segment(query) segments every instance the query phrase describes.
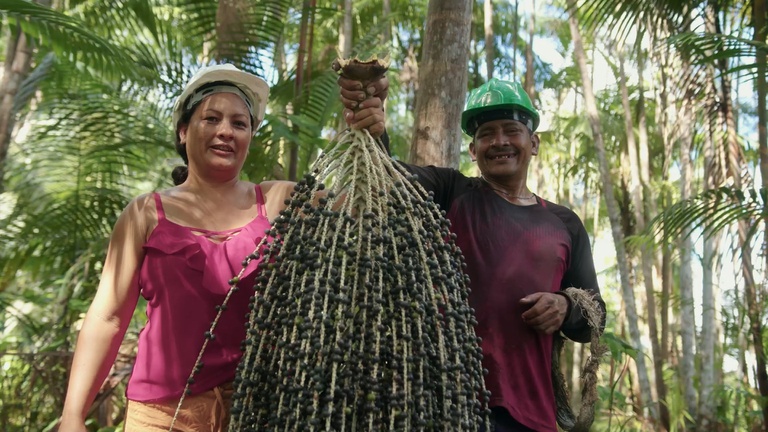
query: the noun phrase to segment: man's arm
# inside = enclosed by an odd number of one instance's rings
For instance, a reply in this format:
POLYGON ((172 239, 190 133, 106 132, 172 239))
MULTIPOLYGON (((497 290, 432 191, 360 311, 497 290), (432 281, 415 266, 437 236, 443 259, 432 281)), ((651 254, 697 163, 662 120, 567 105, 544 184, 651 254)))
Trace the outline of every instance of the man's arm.
MULTIPOLYGON (((340 76, 337 81, 340 88, 340 99, 344 107, 343 114, 345 120, 350 127, 356 129, 362 129, 367 128, 374 138, 378 138, 387 154, 391 154, 389 146, 390 141, 386 129, 386 120, 383 105, 388 93, 388 79, 384 76, 370 82, 364 90, 361 82, 340 76)), ((466 183, 466 178, 456 170, 431 166, 423 167, 412 165, 398 160, 399 164, 409 172, 417 176, 419 184, 429 192, 433 192, 435 201, 443 210, 448 211, 458 186, 466 183)))
MULTIPOLYGON (((561 284, 561 290, 573 287, 587 291, 596 302, 602 316, 600 323, 600 332, 604 330, 606 319, 606 308, 605 303, 601 296, 588 237, 587 233, 581 221, 576 217, 577 228, 572 232, 572 239, 571 262, 561 284)), ((567 315, 560 329, 567 338, 578 342, 585 343, 590 341, 591 331, 584 308, 566 293, 562 291, 560 293, 568 298, 569 306, 567 315)))

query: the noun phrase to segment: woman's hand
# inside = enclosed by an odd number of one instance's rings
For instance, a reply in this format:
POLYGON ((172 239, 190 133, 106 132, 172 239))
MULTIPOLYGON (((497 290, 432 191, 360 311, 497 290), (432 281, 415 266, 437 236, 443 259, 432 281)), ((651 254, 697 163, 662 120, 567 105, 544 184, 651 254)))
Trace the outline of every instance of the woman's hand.
POLYGON ((65 415, 59 424, 58 428, 58 432, 87 432, 87 429, 82 419, 73 417, 69 417, 65 415))

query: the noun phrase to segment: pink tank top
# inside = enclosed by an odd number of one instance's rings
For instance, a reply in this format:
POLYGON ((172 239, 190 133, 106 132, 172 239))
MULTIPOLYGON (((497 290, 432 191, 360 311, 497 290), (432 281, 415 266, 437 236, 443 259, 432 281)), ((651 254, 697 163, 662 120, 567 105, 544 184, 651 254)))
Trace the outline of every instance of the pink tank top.
MULTIPOLYGON (((255 250, 270 225, 264 211, 264 199, 260 186, 256 185, 258 216, 243 227, 223 232, 206 230, 181 226, 166 219, 159 194, 154 194, 157 212, 158 224, 144 245, 145 257, 140 269, 139 284, 142 296, 147 300, 146 312, 148 320, 139 337, 137 358, 126 391, 128 399, 146 402, 180 397, 211 324, 217 313, 216 306, 221 305, 230 288, 228 281, 242 269, 242 261, 255 250)), ((214 331, 215 338, 209 342, 202 359, 204 365, 190 387, 192 394, 201 393, 234 379, 236 368, 242 354, 240 348, 246 334, 245 324, 249 310, 248 305, 255 279, 254 271, 258 263, 254 260, 248 266, 239 285, 241 289, 233 294, 214 331)))

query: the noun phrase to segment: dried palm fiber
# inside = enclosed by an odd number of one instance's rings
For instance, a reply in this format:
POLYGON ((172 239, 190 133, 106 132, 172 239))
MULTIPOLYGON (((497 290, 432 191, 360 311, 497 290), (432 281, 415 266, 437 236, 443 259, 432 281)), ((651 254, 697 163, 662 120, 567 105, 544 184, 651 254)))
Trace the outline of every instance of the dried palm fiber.
MULTIPOLYGON (((464 262, 444 215, 432 199, 399 164, 394 163, 367 131, 349 130, 340 135, 330 150, 319 158, 310 173, 296 185, 294 193, 268 233, 273 240, 258 247, 242 264, 262 256, 242 358, 235 381, 230 431, 490 431, 487 391, 483 381, 482 354, 474 329, 474 312, 468 305, 468 278, 462 271, 464 262)), ((368 67, 368 78, 381 76, 387 66, 376 59, 367 66, 356 60, 338 62, 341 71, 355 70, 355 79, 364 79, 368 67)), ((236 290, 242 272, 230 282, 236 290)), ((206 338, 215 337, 215 320, 206 338)))
POLYGON ((551 372, 557 408, 557 423, 564 430, 572 432, 588 432, 594 420, 595 405, 598 399, 597 388, 597 373, 601 358, 607 351, 607 346, 600 342, 600 338, 603 318, 603 313, 596 301, 591 294, 584 290, 571 287, 563 291, 574 305, 580 306, 591 329, 590 355, 583 367, 581 379, 582 386, 581 399, 581 405, 578 416, 574 414, 569 401, 569 394, 564 377, 560 368, 560 358, 564 344, 564 338, 559 335, 555 335, 552 353, 552 361, 551 372))

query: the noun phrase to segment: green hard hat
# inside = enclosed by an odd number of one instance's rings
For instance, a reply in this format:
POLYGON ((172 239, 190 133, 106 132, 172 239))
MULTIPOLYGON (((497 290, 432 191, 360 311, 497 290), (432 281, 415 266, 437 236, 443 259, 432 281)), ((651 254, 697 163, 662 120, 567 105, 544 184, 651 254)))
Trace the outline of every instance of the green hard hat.
POLYGON ((461 123, 462 130, 468 135, 473 136, 479 125, 487 121, 505 118, 514 119, 526 124, 533 132, 537 129, 540 119, 539 114, 533 106, 530 98, 520 83, 493 78, 486 83, 477 88, 470 91, 465 108, 462 114, 461 123))

